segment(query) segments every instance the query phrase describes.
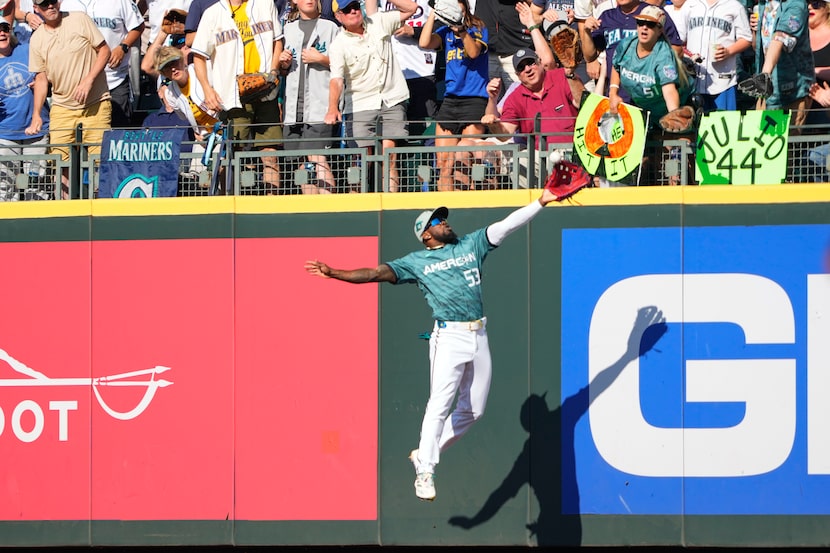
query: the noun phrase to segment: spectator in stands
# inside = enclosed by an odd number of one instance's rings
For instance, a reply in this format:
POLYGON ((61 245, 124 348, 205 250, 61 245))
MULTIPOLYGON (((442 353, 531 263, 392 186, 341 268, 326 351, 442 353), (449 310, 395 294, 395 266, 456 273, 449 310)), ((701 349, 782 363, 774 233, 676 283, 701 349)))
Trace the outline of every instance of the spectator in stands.
MULTIPOLYGON (((205 10, 192 45, 195 73, 205 94, 205 107, 220 114, 221 119, 233 121, 234 140, 255 140, 257 150, 275 152, 282 138, 280 123, 279 105, 276 101, 278 87, 268 95, 247 104, 241 102, 235 76, 246 73, 279 72, 283 47, 283 33, 274 2, 270 0, 221 0, 205 10), (212 63, 208 69, 208 60, 212 63)), ((275 193, 279 190, 279 166, 276 156, 264 156, 262 173, 266 192, 275 193)), ((282 62, 284 68, 288 62, 282 62)))
MULTIPOLYGON (((337 18, 343 29, 333 42, 330 49, 331 75, 329 90, 328 111, 325 117, 326 124, 334 124, 341 120, 341 96, 344 104, 342 114, 348 114, 345 135, 354 139, 358 146, 371 149, 375 136, 400 137, 408 134, 406 123, 406 103, 409 97, 407 85, 398 61, 392 52, 391 37, 418 8, 413 0, 391 0, 398 10, 378 13, 375 3, 367 3, 367 17, 363 16, 359 1, 349 1, 343 6, 334 4, 337 18)), ((396 192, 400 183, 395 154, 390 156, 390 166, 386 168, 389 178, 389 191, 396 192)), ((395 140, 388 138, 382 141, 382 148, 394 147, 395 140)))
POLYGON ((684 3, 688 11, 687 49, 697 61, 696 89, 703 99, 703 108, 706 113, 716 110, 737 110, 737 60, 740 53, 752 46, 752 33, 745 8, 736 0, 689 0, 684 3))
MULTIPOLYGON (((436 70, 437 53, 434 49, 422 48, 419 44, 424 25, 431 11, 428 0, 415 0, 418 6, 415 12, 392 36, 393 54, 399 62, 405 78, 410 96, 407 108, 407 117, 410 137, 423 135, 429 124, 427 120, 433 120, 438 110, 436 80, 435 76, 436 70)), ((385 11, 396 9, 393 3, 387 1, 385 11)))
MULTIPOLYGON (((649 5, 635 15, 638 31, 637 35, 623 39, 616 48, 610 78, 609 113, 617 116, 619 106, 623 101, 621 92, 625 92, 634 104, 650 114, 649 121, 650 132, 658 133, 658 138, 663 139, 658 122, 661 117, 683 105, 691 94, 692 84, 679 59, 663 33, 665 26, 669 20, 661 8, 649 5)), ((647 155, 643 165, 653 171, 658 166, 647 155)), ((680 184, 679 175, 670 175, 669 184, 680 184)))
MULTIPOLYGON (((586 61, 594 61, 598 56, 600 51, 604 50, 606 59, 606 70, 610 73, 615 50, 620 42, 625 38, 636 36, 638 32, 635 16, 650 4, 637 0, 618 0, 615 8, 605 10, 599 19, 592 17, 587 18, 581 32, 581 42, 586 61)), ((663 32, 672 46, 678 53, 682 53, 682 42, 672 20, 668 19, 665 24, 663 32)), ((629 99, 623 90, 621 94, 625 102, 629 99)))
MULTIPOLYGON (((808 21, 810 42, 814 60, 816 81, 810 90, 810 97, 824 107, 828 107, 823 100, 824 90, 830 90, 830 76, 830 4, 824 0, 811 0, 809 6, 809 17, 808 21)), ((811 109, 806 122, 811 125, 819 125, 826 126, 830 121, 830 115, 827 110, 817 109, 811 109)))
MULTIPOLYGON (((584 40, 583 35, 586 31, 585 26, 586 21, 592 17, 599 21, 602 12, 615 6, 612 0, 574 0, 574 18, 577 24, 577 28, 580 38, 580 47, 583 52, 583 58, 585 58, 582 43, 584 40)), ((590 80, 584 81, 587 89, 593 92, 595 88, 598 93, 603 93, 606 74, 605 57, 602 51, 597 51, 597 58, 592 61, 584 59, 586 78, 590 80)))
POLYGON ((127 127, 131 125, 132 113, 132 95, 129 77, 130 59, 130 49, 134 43, 138 46, 144 27, 144 20, 133 0, 63 0, 61 7, 69 11, 85 11, 95 22, 105 39, 110 49, 110 54, 105 73, 111 97, 112 109, 112 127, 127 127))
MULTIPOLYGON (((80 122, 83 126, 83 140, 90 154, 99 153, 104 131, 110 127, 111 102, 104 69, 110 58, 110 50, 101 32, 89 16, 81 12, 60 12, 60 0, 36 0, 35 9, 44 22, 32 35, 30 42, 29 70, 36 74, 34 84, 34 103, 31 122, 25 131, 27 135, 36 136, 44 129, 44 123, 41 113, 51 84, 52 100, 50 113, 49 142, 54 145, 70 144, 75 141, 74 130, 80 122)), ((64 146, 53 146, 53 150, 59 152, 64 160, 69 160, 69 150, 64 146)))
MULTIPOLYGON (((159 74, 156 68, 155 61, 156 56, 159 49, 164 46, 171 46, 182 49, 184 57, 189 61, 189 65, 192 61, 192 56, 190 48, 186 44, 186 38, 183 32, 179 33, 170 34, 170 31, 176 30, 180 30, 163 23, 159 29, 153 41, 148 46, 140 67, 146 74, 154 78, 158 78, 159 74)), ((171 12, 165 16, 165 19, 171 15, 174 17, 182 19, 187 16, 184 12, 171 10, 171 12)))
POLYGON ((497 105, 501 83, 498 79, 491 80, 487 88, 489 99, 482 122, 497 134, 529 133, 533 131, 536 114, 541 114, 541 131, 545 138, 554 142, 568 142, 568 138, 572 139, 576 117, 584 86, 574 75, 568 76, 563 68, 555 68, 553 55, 540 30, 537 28, 532 30, 536 51, 521 49, 513 57, 513 65, 521 83, 507 98, 500 115, 497 105))
POLYGON ((187 46, 191 47, 202 17, 205 11, 220 0, 192 0, 188 10, 188 14, 185 25, 186 41, 187 46))
MULTIPOLYGON (((455 146, 459 140, 456 135, 480 135, 486 131, 480 122, 488 102, 487 85, 488 81, 487 30, 483 21, 471 14, 466 0, 459 0, 463 20, 460 26, 441 26, 435 30, 435 12, 429 15, 420 38, 420 45, 424 48, 443 48, 446 64, 446 85, 444 99, 437 115, 436 134, 436 144, 439 148, 455 146)), ((437 156, 439 175, 437 186, 438 191, 450 191, 454 189, 453 177, 454 153, 439 150, 437 156)), ((521 3, 530 22, 534 21, 529 6, 521 3)))
MULTIPOLYGON (((798 128, 805 123, 811 103, 809 93, 811 84, 815 81, 815 68, 809 38, 809 11, 805 0, 788 0, 784 2, 762 0, 759 4, 759 18, 756 27, 757 32, 755 45, 757 71, 771 75, 774 90, 772 95, 766 99, 760 98, 756 105, 756 109, 785 109, 791 112, 790 124, 798 128)), ((790 132, 799 132, 796 128, 790 132)))
POLYGON ((202 140, 212 129, 217 120, 217 114, 205 105, 204 98, 204 93, 198 80, 195 76, 195 71, 192 64, 188 64, 186 57, 181 49, 171 46, 163 46, 154 53, 156 71, 163 77, 164 104, 168 111, 175 112, 189 122, 197 139, 202 140))
MULTIPOLYGON (((323 122, 328 108, 327 98, 323 92, 327 88, 330 76, 329 48, 339 31, 336 24, 321 17, 319 0, 292 0, 297 17, 285 25, 285 45, 281 60, 287 63, 284 122, 285 126, 286 150, 303 150, 331 148, 336 126, 323 122)), ((308 162, 313 164, 312 178, 301 188, 304 194, 330 193, 335 190, 334 177, 325 155, 308 155, 308 162)))
MULTIPOLYGON (((0 120, 0 157, 8 159, 18 158, 22 155, 38 155, 46 153, 49 119, 48 111, 45 106, 41 106, 40 115, 42 123, 41 129, 32 135, 24 132, 30 121, 35 104, 32 86, 35 76, 28 68, 29 59, 28 44, 18 44, 9 22, 4 20, 0 24, 0 74, 5 75, 0 81, 0 112, 3 116, 0 120)), ((43 162, 27 162, 21 165, 15 160, 12 164, 4 163, 0 170, 0 202, 16 198, 15 176, 20 172, 41 175, 43 162)))
POLYGON ((474 12, 487 26, 489 63, 489 78, 500 78, 505 90, 512 84, 520 82, 512 63, 513 54, 519 50, 533 49, 533 40, 525 25, 520 21, 518 12, 515 8, 516 4, 520 2, 528 4, 530 0, 477 0, 474 12))
POLYGON ((610 80, 610 113, 616 114, 619 106, 622 102, 621 89, 627 92, 634 104, 650 112, 650 125, 655 128, 660 117, 684 104, 691 91, 691 83, 676 59, 676 55, 662 32, 668 20, 664 10, 655 6, 647 6, 635 16, 639 34, 623 39, 616 48, 610 80))

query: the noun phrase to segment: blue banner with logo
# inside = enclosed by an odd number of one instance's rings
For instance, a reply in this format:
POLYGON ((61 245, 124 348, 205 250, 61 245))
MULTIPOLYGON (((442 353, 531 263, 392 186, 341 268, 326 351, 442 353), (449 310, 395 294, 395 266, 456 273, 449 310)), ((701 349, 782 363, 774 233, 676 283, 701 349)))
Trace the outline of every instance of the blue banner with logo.
POLYGON ((102 145, 98 192, 98 198, 120 198, 171 197, 177 195, 179 167, 180 146, 185 136, 185 130, 178 128, 170 129, 152 129, 134 130, 114 129, 105 132, 102 145))
POLYGON ((570 283, 562 297, 562 406, 563 466, 573 467, 563 473, 563 512, 623 515, 687 514, 692 515, 830 515, 830 278, 827 267, 830 226, 823 225, 739 227, 575 229, 563 230, 562 281, 570 283))

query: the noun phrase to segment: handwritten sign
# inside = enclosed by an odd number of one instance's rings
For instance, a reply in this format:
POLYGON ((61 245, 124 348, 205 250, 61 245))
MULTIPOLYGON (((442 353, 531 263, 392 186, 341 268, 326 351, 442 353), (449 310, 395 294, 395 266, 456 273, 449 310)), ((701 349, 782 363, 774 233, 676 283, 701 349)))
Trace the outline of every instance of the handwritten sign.
POLYGON ((608 112, 609 104, 608 98, 592 93, 584 101, 576 118, 574 136, 574 148, 587 172, 596 176, 603 176, 613 181, 621 181, 639 167, 643 157, 646 136, 644 119, 642 110, 632 105, 620 104, 617 115, 613 115, 608 112))
POLYGON ((718 111, 707 114, 701 119, 696 150, 696 180, 701 184, 729 184, 742 185, 783 183, 786 177, 788 136, 790 115, 778 110, 768 111, 748 111, 744 114, 738 111, 718 111))

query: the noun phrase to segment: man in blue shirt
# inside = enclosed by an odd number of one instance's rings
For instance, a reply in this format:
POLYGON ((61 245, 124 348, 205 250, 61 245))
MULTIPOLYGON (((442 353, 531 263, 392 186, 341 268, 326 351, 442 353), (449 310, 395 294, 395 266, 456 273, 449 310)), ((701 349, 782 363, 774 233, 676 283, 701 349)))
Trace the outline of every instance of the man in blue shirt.
POLYGON ((426 248, 372 268, 349 270, 336 269, 316 260, 306 262, 305 269, 313 275, 359 284, 371 282, 388 282, 393 284, 414 283, 420 288, 433 312, 434 326, 430 338, 430 396, 424 413, 419 447, 411 452, 410 457, 416 472, 415 487, 417 498, 432 501, 436 494, 433 476, 441 452, 459 439, 484 412, 491 382, 491 359, 481 293, 482 265, 488 253, 500 245, 509 234, 527 224, 550 202, 557 200, 557 196, 546 188, 539 199, 515 211, 502 220, 458 238, 447 221, 448 209, 444 207, 422 212, 415 221, 414 232, 416 237, 426 248), (455 410, 449 413, 457 393, 458 397, 455 410))

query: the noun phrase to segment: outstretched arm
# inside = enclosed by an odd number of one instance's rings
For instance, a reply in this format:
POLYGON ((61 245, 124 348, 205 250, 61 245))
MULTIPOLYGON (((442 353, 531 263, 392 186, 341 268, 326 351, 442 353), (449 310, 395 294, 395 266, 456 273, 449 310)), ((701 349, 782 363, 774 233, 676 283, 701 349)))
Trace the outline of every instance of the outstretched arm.
POLYGON ((315 260, 310 260, 305 263, 304 267, 310 274, 326 278, 333 278, 339 280, 356 284, 375 282, 387 282, 394 283, 398 280, 395 273, 387 264, 382 264, 374 268, 363 268, 351 270, 344 270, 332 268, 322 262, 315 260))
POLYGON ((496 246, 500 245, 507 236, 528 223, 549 203, 558 199, 549 189, 544 189, 542 195, 539 199, 524 207, 518 209, 513 212, 504 219, 490 225, 486 231, 488 240, 492 245, 496 246))

